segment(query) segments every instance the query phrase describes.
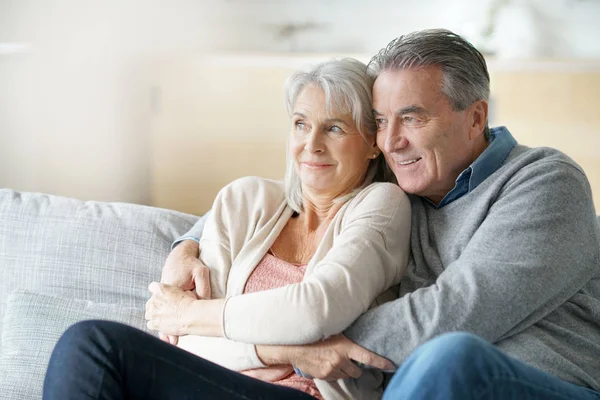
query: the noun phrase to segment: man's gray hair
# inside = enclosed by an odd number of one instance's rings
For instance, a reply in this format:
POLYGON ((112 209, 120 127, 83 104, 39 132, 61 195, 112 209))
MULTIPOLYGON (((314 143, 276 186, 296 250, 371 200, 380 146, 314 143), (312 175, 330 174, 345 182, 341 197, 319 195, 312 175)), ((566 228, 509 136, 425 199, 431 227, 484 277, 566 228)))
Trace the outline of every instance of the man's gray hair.
MULTIPOLYGON (((448 30, 440 29, 431 29, 411 33, 400 37, 392 41, 370 60, 368 67, 369 76, 376 78, 381 72, 416 68, 428 66, 441 66, 444 78, 442 90, 449 100, 454 111, 462 111, 478 100, 489 101, 490 85, 490 79, 486 62, 482 54, 470 43, 460 36, 448 30)), ((490 136, 489 127, 487 121, 484 132, 487 141, 490 136)))
MULTIPOLYGON (((291 116, 297 97, 306 86, 313 85, 323 90, 326 104, 326 112, 329 113, 332 107, 341 112, 351 114, 360 134, 366 141, 369 136, 375 137, 377 129, 376 123, 372 110, 372 90, 374 78, 367 74, 367 65, 357 60, 348 58, 334 59, 320 63, 305 71, 297 71, 286 80, 285 87, 285 102, 289 115, 291 116)), ((288 149, 285 183, 286 200, 290 207, 299 213, 303 210, 302 189, 300 179, 295 168, 293 158, 288 149)), ((355 195, 363 188, 375 181, 383 181, 390 180, 393 175, 386 163, 381 153, 377 158, 370 162, 365 178, 360 187, 348 194, 335 200, 341 202, 346 201, 355 195)))

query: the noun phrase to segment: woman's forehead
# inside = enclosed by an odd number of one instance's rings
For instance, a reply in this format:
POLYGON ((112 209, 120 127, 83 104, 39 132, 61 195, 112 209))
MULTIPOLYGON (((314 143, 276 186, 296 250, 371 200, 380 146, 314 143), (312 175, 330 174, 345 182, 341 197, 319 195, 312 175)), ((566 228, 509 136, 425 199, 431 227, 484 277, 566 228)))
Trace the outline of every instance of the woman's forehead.
POLYGON ((349 99, 343 93, 339 93, 335 91, 327 91, 313 84, 305 86, 296 97, 293 109, 295 112, 299 110, 313 110, 317 109, 323 112, 327 118, 340 118, 340 116, 348 116, 352 117, 352 111, 349 99))

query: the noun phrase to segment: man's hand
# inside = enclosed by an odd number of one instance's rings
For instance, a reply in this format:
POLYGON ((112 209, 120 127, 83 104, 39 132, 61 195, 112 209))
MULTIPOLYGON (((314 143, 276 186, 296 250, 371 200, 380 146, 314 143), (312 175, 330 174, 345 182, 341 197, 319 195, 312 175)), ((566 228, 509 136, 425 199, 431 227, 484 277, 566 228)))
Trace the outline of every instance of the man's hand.
POLYGON ((268 346, 256 345, 257 354, 264 364, 270 365, 285 364, 291 364, 304 373, 318 379, 330 381, 349 378, 359 378, 363 371, 352 360, 382 370, 394 370, 395 366, 390 361, 375 354, 354 343, 341 334, 313 344, 298 346, 268 346))
POLYGON ((167 258, 163 267, 160 283, 176 286, 184 290, 195 290, 199 298, 204 298, 208 299, 211 295, 210 290, 209 269, 198 259, 199 251, 199 247, 198 243, 192 240, 185 240, 173 249, 167 258))

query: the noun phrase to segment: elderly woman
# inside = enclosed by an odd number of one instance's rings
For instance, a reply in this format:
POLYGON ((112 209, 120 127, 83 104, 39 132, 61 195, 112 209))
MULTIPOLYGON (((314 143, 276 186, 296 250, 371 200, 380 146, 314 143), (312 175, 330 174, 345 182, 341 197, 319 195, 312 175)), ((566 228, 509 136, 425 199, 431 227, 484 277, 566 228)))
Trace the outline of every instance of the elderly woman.
POLYGON ((83 322, 71 327, 60 340, 52 356, 45 381, 44 399, 109 398, 169 399, 215 398, 376 398, 382 395, 382 373, 370 369, 357 378, 326 382, 298 376, 291 366, 264 367, 256 353, 254 344, 302 344, 314 342, 343 331, 385 291, 400 280, 407 264, 410 223, 410 204, 405 194, 394 184, 374 181, 385 179, 386 165, 375 143, 376 126, 371 110, 372 79, 367 76, 365 64, 351 59, 326 61, 307 72, 296 72, 286 83, 286 101, 292 124, 289 140, 288 165, 285 183, 254 177, 240 179, 223 188, 216 199, 200 243, 200 259, 209 269, 211 298, 198 298, 193 292, 165 284, 150 284, 152 296, 147 305, 148 327, 167 335, 180 336, 176 347, 129 327, 104 321, 83 322))

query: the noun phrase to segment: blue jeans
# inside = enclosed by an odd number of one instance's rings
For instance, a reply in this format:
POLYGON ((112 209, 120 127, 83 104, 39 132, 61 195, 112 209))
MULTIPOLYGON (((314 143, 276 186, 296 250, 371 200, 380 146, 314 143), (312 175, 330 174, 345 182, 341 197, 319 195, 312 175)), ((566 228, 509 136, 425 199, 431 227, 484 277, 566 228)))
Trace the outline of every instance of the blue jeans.
POLYGON ((56 345, 51 357, 45 379, 43 398, 49 400, 101 399, 105 400, 128 399, 162 400, 209 399, 221 400, 230 399, 252 399, 275 400, 282 399, 315 400, 312 396, 300 391, 264 382, 224 368, 164 342, 153 336, 129 326, 107 321, 84 321, 74 325, 66 331, 56 345))
POLYGON ((600 399, 600 394, 590 389, 566 382, 508 356, 491 344, 475 335, 464 333, 448 333, 440 336, 426 343, 415 350, 394 375, 385 391, 383 400, 409 399, 414 400, 425 399, 429 400, 442 399, 447 400, 458 399, 463 400, 488 399, 517 400, 542 399, 547 400, 600 399))

